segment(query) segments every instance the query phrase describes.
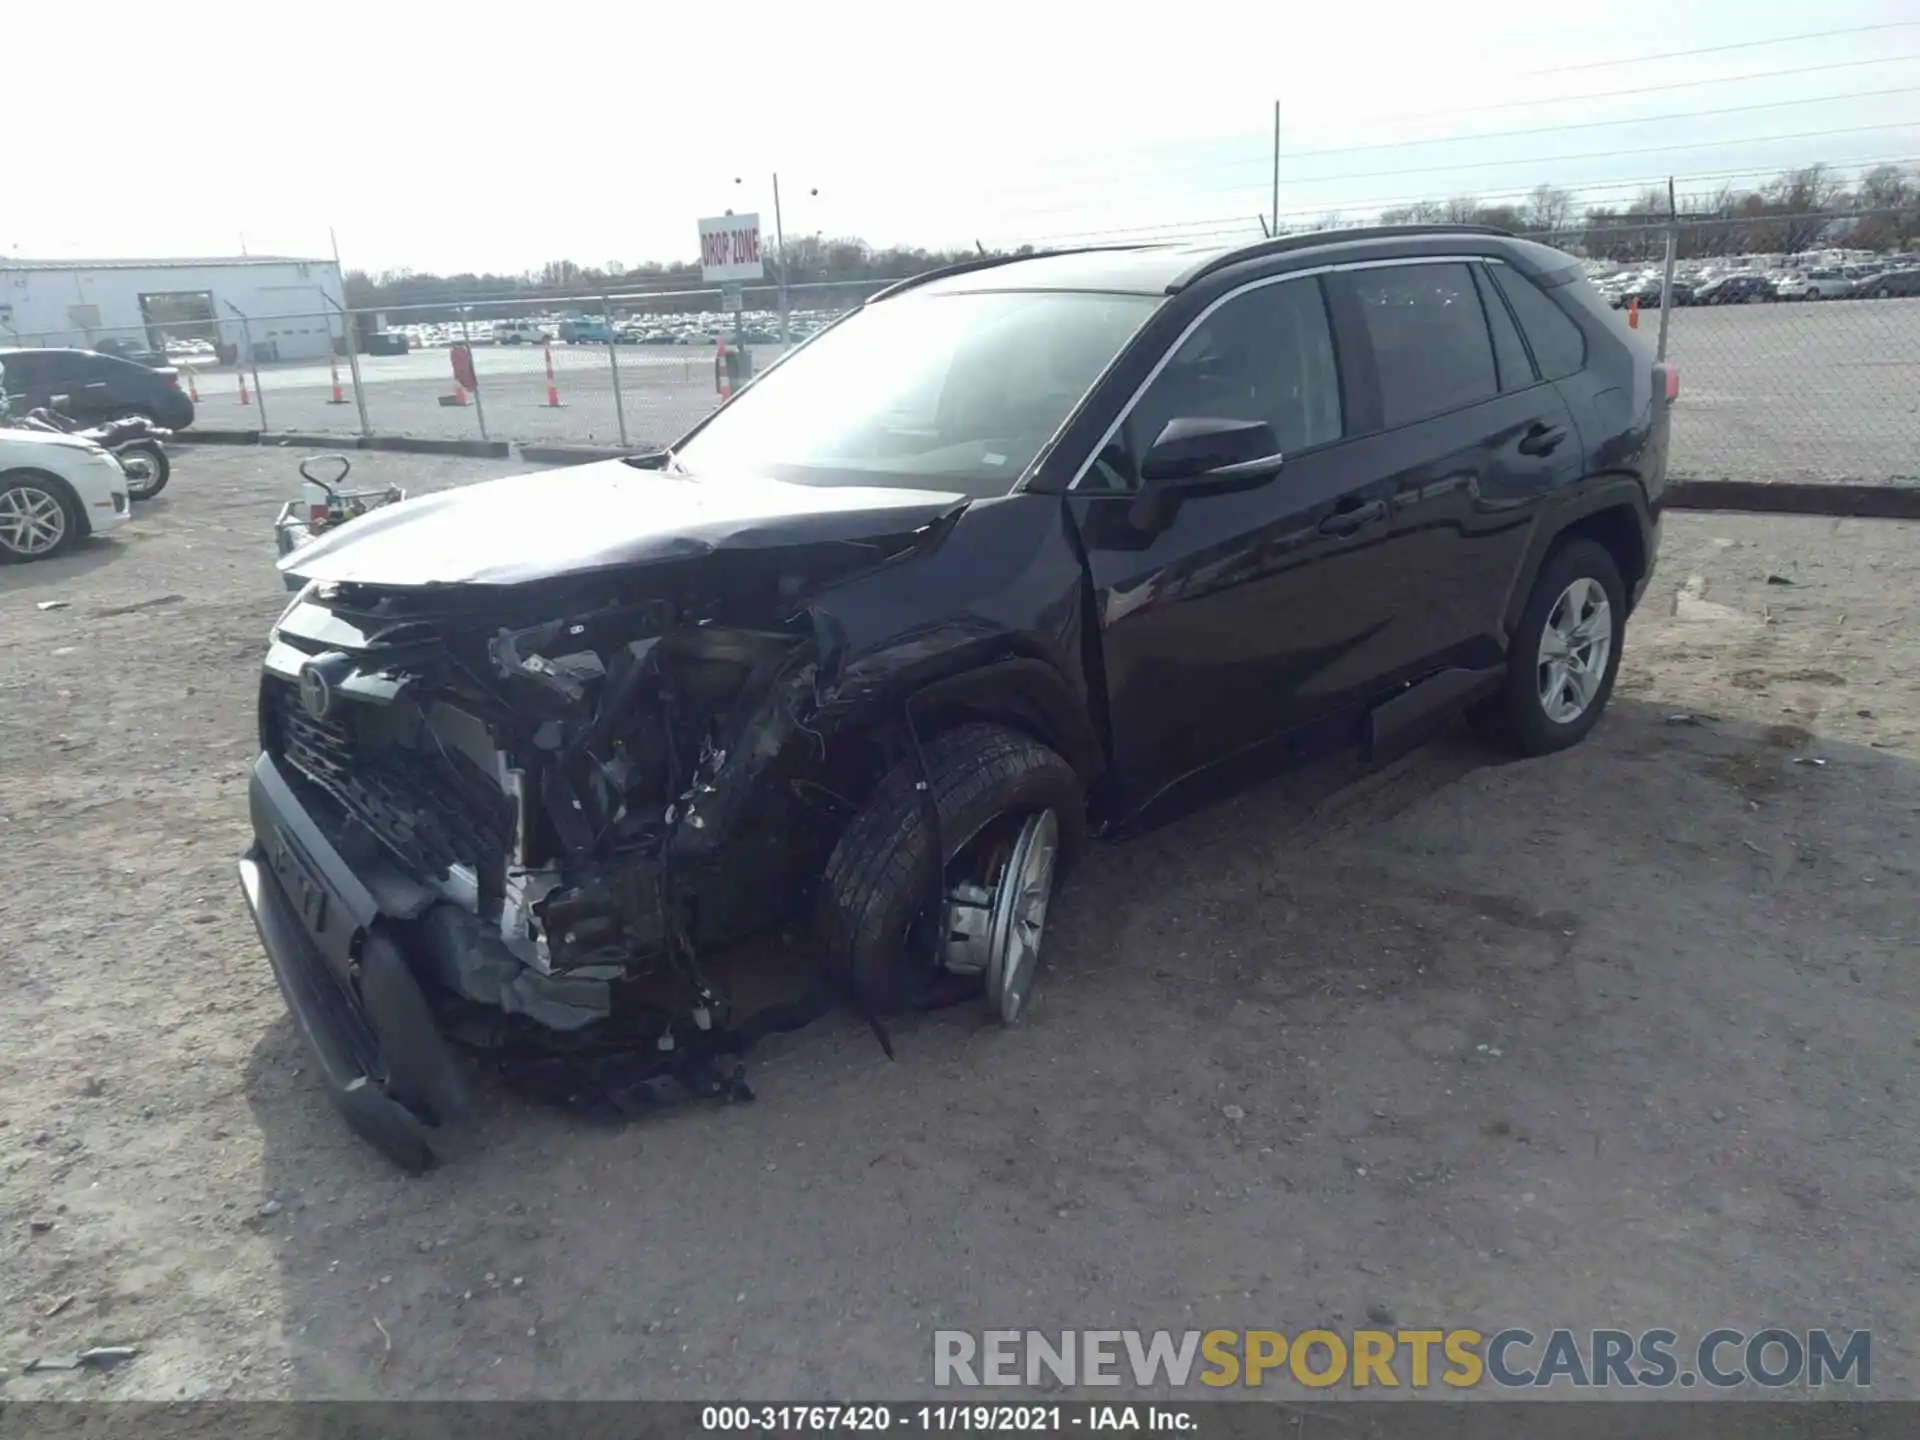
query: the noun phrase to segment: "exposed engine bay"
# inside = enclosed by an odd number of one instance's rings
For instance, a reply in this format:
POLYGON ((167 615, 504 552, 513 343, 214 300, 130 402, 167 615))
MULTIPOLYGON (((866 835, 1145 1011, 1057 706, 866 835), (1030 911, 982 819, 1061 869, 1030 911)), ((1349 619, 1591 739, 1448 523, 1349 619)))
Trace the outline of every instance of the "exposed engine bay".
POLYGON ((384 892, 383 910, 406 917, 408 953, 457 1004, 442 1018, 451 1037, 482 1048, 527 1047, 558 1055, 644 1054, 625 1077, 675 1073, 707 1090, 730 1083, 710 1070, 712 1056, 740 1050, 759 1033, 803 1023, 827 1007, 817 996, 738 1025, 701 964, 701 952, 766 928, 787 913, 829 846, 826 736, 814 727, 838 659, 833 622, 797 603, 831 576, 887 560, 875 547, 840 545, 768 556, 710 557, 695 566, 650 569, 644 596, 624 593, 619 585, 418 591, 345 584, 307 586, 282 618, 267 662, 261 709, 262 748, 307 790, 322 794, 334 844, 384 892))

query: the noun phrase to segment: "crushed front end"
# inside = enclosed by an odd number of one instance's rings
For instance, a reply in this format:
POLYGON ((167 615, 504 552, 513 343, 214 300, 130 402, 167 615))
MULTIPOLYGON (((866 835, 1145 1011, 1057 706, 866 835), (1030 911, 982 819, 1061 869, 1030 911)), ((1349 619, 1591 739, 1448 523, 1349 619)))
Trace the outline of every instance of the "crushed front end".
POLYGON ((809 727, 830 642, 793 598, 819 582, 804 554, 775 565, 761 556, 717 556, 582 582, 398 589, 348 583, 306 585, 275 627, 260 686, 260 753, 249 787, 254 842, 239 864, 243 888, 288 1004, 349 1121, 404 1166, 432 1164, 431 1128, 459 1118, 468 1100, 455 1049, 481 1050, 555 1068, 562 1089, 604 1080, 615 1101, 669 1076, 704 1094, 744 1093, 734 1058, 773 1021, 737 1017, 700 957, 779 922, 820 857, 800 774, 822 751, 809 727))

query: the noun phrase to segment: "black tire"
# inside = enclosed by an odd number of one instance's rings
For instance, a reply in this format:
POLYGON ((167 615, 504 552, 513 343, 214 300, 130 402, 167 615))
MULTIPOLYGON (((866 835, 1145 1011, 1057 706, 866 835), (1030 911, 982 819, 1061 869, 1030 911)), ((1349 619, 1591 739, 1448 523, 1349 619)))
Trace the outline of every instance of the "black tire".
POLYGON ((0 475, 0 495, 28 489, 49 495, 61 506, 66 518, 65 531, 50 549, 30 553, 16 548, 0 534, 0 563, 23 563, 54 558, 70 551, 88 531, 86 520, 77 499, 66 483, 55 476, 32 470, 13 470, 0 475))
POLYGON ((124 458, 129 452, 136 452, 147 457, 151 464, 148 480, 143 484, 136 484, 132 475, 128 476, 128 497, 130 501, 144 501, 152 499, 164 490, 170 478, 170 459, 163 446, 158 441, 143 440, 127 443, 114 453, 124 458))
MULTIPOLYGON (((889 772, 843 834, 825 868, 815 924, 829 972, 849 981, 865 1005, 877 1014, 897 1011, 913 1001, 930 978, 928 956, 908 954, 904 940, 927 904, 931 842, 918 766, 911 757, 889 772)), ((997 724, 965 724, 924 742, 925 760, 940 819, 940 833, 949 863, 997 817, 1054 809, 1061 830, 1057 875, 1064 874, 1085 839, 1083 788, 1071 766, 1047 745, 997 724)))
POLYGON ((1509 648, 1509 670, 1501 690, 1469 711, 1469 722, 1486 739, 1520 755, 1537 756, 1567 748, 1581 741, 1598 721, 1611 697, 1623 648, 1626 611, 1624 586, 1614 557, 1601 545, 1585 538, 1564 542, 1543 564, 1509 648), (1566 589, 1582 578, 1597 582, 1604 592, 1612 620, 1610 647, 1599 688, 1584 710, 1572 721, 1558 722, 1548 715, 1540 695, 1539 647, 1551 613, 1566 589))

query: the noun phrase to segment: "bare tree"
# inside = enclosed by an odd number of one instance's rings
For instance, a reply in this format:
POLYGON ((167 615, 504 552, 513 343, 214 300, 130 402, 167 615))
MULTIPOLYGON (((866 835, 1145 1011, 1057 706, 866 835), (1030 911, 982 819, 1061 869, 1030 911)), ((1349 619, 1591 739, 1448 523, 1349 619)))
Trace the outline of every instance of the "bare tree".
POLYGON ((1543 182, 1528 195, 1523 214, 1526 228, 1551 240, 1569 228, 1574 212, 1574 197, 1570 192, 1543 182))

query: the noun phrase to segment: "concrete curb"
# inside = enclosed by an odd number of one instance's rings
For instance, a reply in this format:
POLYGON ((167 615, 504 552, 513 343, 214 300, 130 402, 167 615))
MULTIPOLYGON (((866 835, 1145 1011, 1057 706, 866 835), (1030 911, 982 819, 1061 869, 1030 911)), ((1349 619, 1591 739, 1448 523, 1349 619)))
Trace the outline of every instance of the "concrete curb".
POLYGON ((644 447, 610 448, 542 444, 522 444, 519 448, 520 457, 531 463, 564 466, 618 459, 644 452, 644 447))
POLYGON ((1671 509, 1706 511, 1732 511, 1838 517, 1920 519, 1920 485, 1741 481, 1729 480, 1685 480, 1668 482, 1663 502, 1671 509))
POLYGON ((292 446, 338 451, 364 450, 499 459, 511 458, 511 447, 507 441, 378 435, 369 437, 299 432, 230 431, 197 429, 176 434, 169 444, 292 446))

